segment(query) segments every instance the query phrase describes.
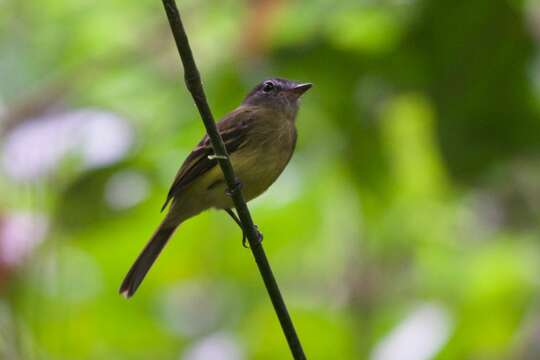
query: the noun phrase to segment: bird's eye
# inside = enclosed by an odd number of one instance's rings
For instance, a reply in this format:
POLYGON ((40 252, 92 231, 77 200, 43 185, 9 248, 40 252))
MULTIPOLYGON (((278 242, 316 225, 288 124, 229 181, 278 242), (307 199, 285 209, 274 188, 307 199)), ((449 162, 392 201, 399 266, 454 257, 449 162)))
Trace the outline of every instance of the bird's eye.
POLYGON ((267 93, 272 91, 274 88, 275 87, 273 83, 271 82, 266 82, 263 87, 263 92, 267 93))

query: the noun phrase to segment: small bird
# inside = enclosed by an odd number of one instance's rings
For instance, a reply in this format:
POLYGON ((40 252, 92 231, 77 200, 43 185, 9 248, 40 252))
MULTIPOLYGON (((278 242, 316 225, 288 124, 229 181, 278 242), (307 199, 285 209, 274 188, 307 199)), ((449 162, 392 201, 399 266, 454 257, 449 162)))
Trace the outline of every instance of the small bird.
MULTIPOLYGON (((270 187, 286 167, 294 151, 297 137, 295 121, 299 106, 299 98, 313 86, 309 83, 300 83, 284 79, 276 78, 261 82, 246 96, 240 106, 220 120, 216 125, 222 137, 246 201, 254 199, 270 187)), ((234 205, 227 191, 227 185, 221 170, 217 164, 208 135, 206 135, 188 156, 178 171, 162 209, 162 211, 170 204, 168 213, 130 269, 122 283, 119 292, 128 299, 133 295, 172 234, 181 223, 207 209, 211 208, 224 209, 241 226, 240 220, 232 210, 234 205)), ((242 241, 245 247, 245 234, 242 241)))

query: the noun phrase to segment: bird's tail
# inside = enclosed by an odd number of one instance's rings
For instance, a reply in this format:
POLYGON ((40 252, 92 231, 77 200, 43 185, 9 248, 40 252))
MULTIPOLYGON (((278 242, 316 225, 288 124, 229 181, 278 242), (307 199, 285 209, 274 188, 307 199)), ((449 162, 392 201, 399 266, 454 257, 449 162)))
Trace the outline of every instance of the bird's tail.
POLYGON ((136 260, 125 277, 119 290, 120 294, 129 299, 135 292, 143 280, 147 273, 166 244, 168 240, 172 235, 179 224, 170 225, 172 224, 166 218, 158 228, 136 260))

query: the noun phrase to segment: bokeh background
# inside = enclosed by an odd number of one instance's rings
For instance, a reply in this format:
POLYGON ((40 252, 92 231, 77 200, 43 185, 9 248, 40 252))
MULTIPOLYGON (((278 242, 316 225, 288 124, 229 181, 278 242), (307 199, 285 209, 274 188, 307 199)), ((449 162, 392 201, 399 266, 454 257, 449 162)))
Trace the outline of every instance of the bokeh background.
MULTIPOLYGON (((266 250, 310 359, 540 359, 540 39, 540 2, 533 0, 319 0, 185 1, 179 4, 216 118, 232 110, 255 83, 275 75, 316 84, 305 97, 298 121, 299 141, 292 163, 271 190, 251 204, 254 219, 265 235, 266 250)), ((205 131, 183 83, 180 63, 160 1, 43 0, 39 2, 1 0, 0 7, 0 359, 158 359, 213 360, 287 359, 288 350, 250 252, 242 248, 240 231, 224 212, 209 211, 188 222, 178 231, 134 298, 127 302, 117 294, 118 284, 162 217, 159 210, 177 168, 205 131)))

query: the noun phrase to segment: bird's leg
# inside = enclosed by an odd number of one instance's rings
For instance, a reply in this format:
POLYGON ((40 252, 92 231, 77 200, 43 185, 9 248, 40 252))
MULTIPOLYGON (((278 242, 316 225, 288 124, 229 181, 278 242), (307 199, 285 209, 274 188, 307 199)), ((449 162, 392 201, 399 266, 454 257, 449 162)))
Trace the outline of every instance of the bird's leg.
POLYGON ((224 209, 230 216, 238 225, 239 226, 243 229, 243 228, 242 224, 240 220, 232 209, 224 209))
POLYGON ((246 235, 242 224, 240 220, 232 209, 225 209, 225 210, 229 215, 237 224, 241 229, 242 231, 242 243, 243 247, 247 248, 246 243, 247 236, 246 235))
MULTIPOLYGON (((244 228, 240 220, 233 210, 231 209, 224 209, 229 215, 238 225, 241 228, 242 232, 242 243, 243 247, 248 248, 247 243, 247 236, 244 230, 244 228)), ((257 225, 254 225, 257 233, 258 241, 262 242, 263 238, 263 234, 259 231, 257 225)))
POLYGON ((226 191, 226 195, 232 197, 234 193, 239 191, 242 187, 243 186, 240 180, 236 179, 236 180, 232 188, 228 188, 226 191))

